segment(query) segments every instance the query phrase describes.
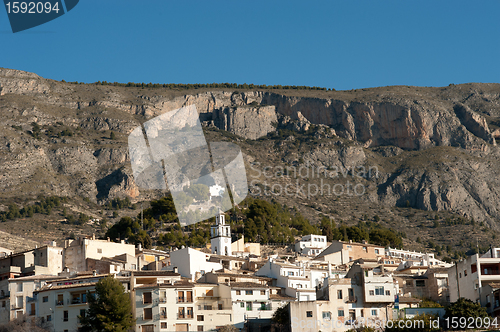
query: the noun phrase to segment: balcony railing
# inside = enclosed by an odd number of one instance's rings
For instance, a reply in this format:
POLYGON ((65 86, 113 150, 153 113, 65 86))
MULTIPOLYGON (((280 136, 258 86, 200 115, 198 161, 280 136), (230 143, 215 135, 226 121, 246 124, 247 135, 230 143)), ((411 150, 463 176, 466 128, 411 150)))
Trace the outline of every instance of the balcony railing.
POLYGON ((193 303, 193 299, 191 298, 181 297, 177 297, 176 300, 177 303, 193 303))
POLYGON ((349 296, 347 300, 347 303, 353 303, 357 302, 357 297, 355 296, 349 296))
POLYGON ((190 314, 182 314, 178 313, 177 315, 177 319, 193 319, 194 317, 194 315, 190 314))
POLYGON ((167 298, 160 298, 159 301, 161 303, 167 303, 167 298))
POLYGON ((64 301, 62 300, 56 300, 56 304, 54 305, 59 306, 60 306, 64 305, 64 301))

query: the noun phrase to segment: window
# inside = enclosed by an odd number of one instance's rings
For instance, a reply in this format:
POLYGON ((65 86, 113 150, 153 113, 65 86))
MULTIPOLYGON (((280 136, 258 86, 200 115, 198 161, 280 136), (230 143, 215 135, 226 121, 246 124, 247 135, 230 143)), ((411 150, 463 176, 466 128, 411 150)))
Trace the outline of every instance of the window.
POLYGON ((68 321, 68 311, 64 311, 63 316, 63 321, 66 321, 64 322, 68 321))
POLYGON ((46 318, 47 322, 51 321, 52 319, 51 320, 51 315, 47 315, 46 318))
POLYGON ((313 315, 312 311, 306 311, 306 316, 309 317, 313 317, 313 315))
POLYGON ((382 286, 375 286, 375 295, 384 295, 384 287, 382 286))
POLYGON ((372 310, 371 311, 371 315, 373 316, 377 316, 377 311, 378 310, 374 309, 372 310))
POLYGON ((236 295, 241 295, 241 291, 240 290, 236 290, 236 295))
POLYGON ((168 326, 167 322, 161 322, 161 329, 167 329, 168 327, 168 326))
POLYGON ((260 293, 260 295, 266 295, 266 291, 265 290, 261 290, 260 293))
POLYGON ((167 317, 167 308, 165 307, 160 307, 160 319, 166 319, 167 317))
POLYGON ((461 272, 460 274, 459 272, 459 278, 463 277, 462 276, 461 272))
POLYGON ((244 302, 240 302, 240 307, 243 308, 245 307, 245 303, 244 302))
POLYGON ((467 276, 467 270, 464 270, 464 276, 467 276))
POLYGON ((204 331, 204 330, 203 326, 197 326, 197 331, 204 331))
POLYGON ((337 298, 339 299, 343 299, 343 297, 342 290, 338 290, 337 293, 337 298))
POLYGON ((204 316, 202 315, 197 315, 197 321, 204 321, 204 316))
POLYGON ((416 280, 416 287, 425 287, 425 280, 416 280))
POLYGON ((178 301, 176 302, 181 303, 185 302, 184 297, 184 292, 182 291, 178 291, 178 301))
POLYGON ((390 296, 391 294, 390 295, 390 290, 386 290, 385 293, 386 296, 390 296))
POLYGON ((374 295, 374 290, 369 290, 369 295, 372 296, 374 295))
POLYGON ((23 286, 22 282, 21 282, 17 284, 17 292, 22 292, 23 290, 23 286))
POLYGON ((292 271, 288 271, 288 276, 294 276, 294 272, 292 271))
POLYGON ((193 313, 193 307, 188 307, 187 310, 187 318, 194 318, 193 313))
POLYGON ((246 310, 248 311, 252 311, 252 302, 246 302, 246 310))
POLYGON ((218 305, 218 310, 223 310, 223 305, 224 304, 220 303, 218 305))
POLYGON ((344 317, 344 310, 342 309, 338 309, 338 317, 344 317))
POLYGON ((379 254, 379 249, 375 249, 375 254, 379 254))
POLYGON ((143 304, 151 304, 152 302, 152 293, 150 292, 146 292, 144 293, 143 294, 143 304))
POLYGON ((406 286, 413 286, 413 281, 411 280, 406 280, 406 286))
POLYGON ((322 313, 322 317, 323 319, 327 319, 330 320, 331 318, 331 312, 323 311, 322 313))
POLYGON ((367 251, 367 247, 365 246, 363 246, 363 249, 366 253, 367 251))
POLYGON ((246 290, 245 293, 245 295, 253 295, 253 290, 246 290))
POLYGON ((42 301, 45 302, 43 303, 48 302, 48 296, 44 296, 42 299, 42 301))
POLYGON ((144 308, 143 311, 143 319, 146 320, 151 320, 152 318, 152 308, 144 308))
POLYGON ((368 277, 368 270, 365 270, 364 273, 365 277, 368 277))
POLYGON ((102 253, 102 249, 100 248, 98 248, 97 251, 97 253, 101 254, 102 253))

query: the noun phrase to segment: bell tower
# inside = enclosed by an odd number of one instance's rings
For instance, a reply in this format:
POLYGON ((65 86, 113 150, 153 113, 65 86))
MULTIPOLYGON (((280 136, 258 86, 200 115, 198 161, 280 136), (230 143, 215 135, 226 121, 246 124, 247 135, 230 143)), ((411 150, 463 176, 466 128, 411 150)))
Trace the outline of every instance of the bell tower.
POLYGON ((231 239, 230 226, 225 223, 225 216, 223 212, 219 211, 218 215, 216 215, 216 224, 211 226, 211 250, 212 254, 230 256, 232 255, 231 246, 231 239))

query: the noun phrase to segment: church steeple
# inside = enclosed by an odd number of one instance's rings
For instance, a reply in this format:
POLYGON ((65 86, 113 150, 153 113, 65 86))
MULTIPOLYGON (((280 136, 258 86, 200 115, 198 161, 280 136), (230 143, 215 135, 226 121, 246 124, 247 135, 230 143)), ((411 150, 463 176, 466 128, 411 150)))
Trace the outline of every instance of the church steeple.
POLYGON ((219 210, 218 216, 216 214, 216 224, 211 226, 211 248, 212 254, 231 256, 232 255, 231 248, 231 239, 230 226, 225 223, 225 216, 223 212, 219 210))

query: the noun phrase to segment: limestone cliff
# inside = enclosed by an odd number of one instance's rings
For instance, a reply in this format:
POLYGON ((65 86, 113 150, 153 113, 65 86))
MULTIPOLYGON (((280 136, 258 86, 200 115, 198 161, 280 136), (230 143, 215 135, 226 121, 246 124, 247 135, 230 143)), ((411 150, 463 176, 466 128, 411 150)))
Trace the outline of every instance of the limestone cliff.
MULTIPOLYGON (((302 132, 314 132, 315 138, 330 139, 337 136, 349 141, 351 145, 333 148, 322 146, 304 153, 290 152, 287 156, 280 149, 275 153, 283 160, 291 163, 301 159, 308 163, 341 168, 353 163, 379 166, 380 177, 370 180, 374 190, 365 197, 367 201, 390 205, 409 205, 426 210, 448 210, 492 223, 500 219, 499 167, 500 153, 495 141, 500 137, 500 84, 466 84, 442 88, 392 87, 345 91, 319 92, 315 95, 291 91, 244 91, 206 90, 195 92, 73 84, 43 79, 35 74, 0 68, 0 110, 2 114, 0 142, 0 196, 16 198, 20 194, 33 197, 42 192, 65 196, 79 195, 101 203, 115 197, 146 198, 153 194, 139 191, 133 180, 126 143, 127 136, 135 127, 155 116, 186 105, 196 105, 203 123, 251 140, 271 134, 280 129, 302 132), (406 159, 406 166, 394 169, 386 166, 396 161, 406 159), (117 136, 110 140, 111 131, 117 136)), ((286 146, 293 143, 293 135, 279 143, 286 146)))

